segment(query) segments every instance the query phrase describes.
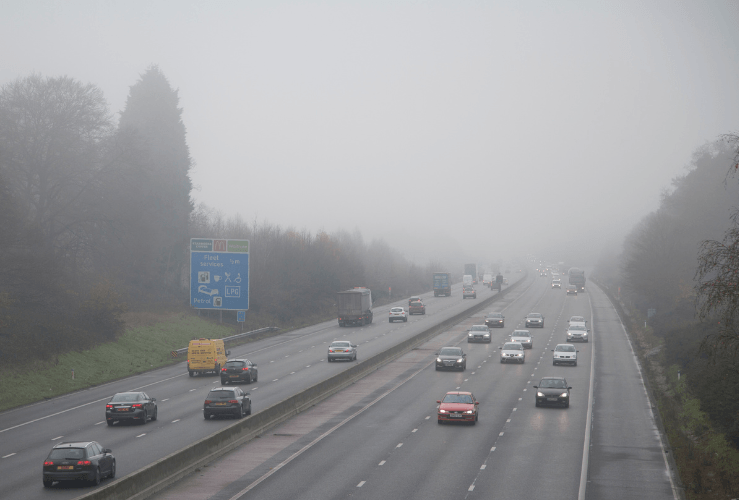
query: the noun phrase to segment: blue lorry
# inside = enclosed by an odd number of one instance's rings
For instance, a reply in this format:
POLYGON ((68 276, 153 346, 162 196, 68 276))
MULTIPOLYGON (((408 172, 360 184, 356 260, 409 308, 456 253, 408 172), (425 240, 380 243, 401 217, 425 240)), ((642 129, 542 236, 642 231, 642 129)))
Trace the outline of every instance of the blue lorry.
POLYGON ((433 284, 434 296, 451 296, 452 290, 452 278, 451 273, 441 272, 435 272, 433 275, 433 284))

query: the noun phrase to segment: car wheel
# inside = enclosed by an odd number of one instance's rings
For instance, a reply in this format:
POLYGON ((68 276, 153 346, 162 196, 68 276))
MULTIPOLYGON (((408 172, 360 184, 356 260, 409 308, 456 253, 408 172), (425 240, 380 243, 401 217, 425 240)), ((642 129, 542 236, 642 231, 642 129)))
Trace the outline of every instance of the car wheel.
POLYGON ((52 486, 53 482, 53 480, 51 479, 43 478, 43 485, 45 488, 49 488, 52 486))
POLYGON ((577 361, 575 361, 573 365, 573 366, 577 366, 577 361))
POLYGON ((442 423, 444 422, 440 419, 437 419, 437 423, 440 425, 444 424, 442 423))
POLYGON ((204 413, 204 418, 205 420, 209 420, 211 416, 209 413, 205 412, 204 413))
POLYGON ((101 480, 100 468, 96 468, 95 473, 91 481, 92 484, 96 486, 100 484, 101 480))
POLYGON ((236 418, 238 419, 242 419, 244 415, 244 412, 243 407, 241 404, 238 408, 238 412, 236 414, 236 418))
POLYGON ((535 402, 535 406, 538 407, 540 406, 539 402, 537 399, 535 402))
POLYGON ((112 426, 114 423, 114 421, 112 420, 107 420, 107 422, 106 422, 108 426, 112 426))
POLYGON ((191 370, 188 371, 190 377, 193 377, 194 375, 193 371, 191 370))
POLYGON ((552 366, 554 366, 558 365, 557 364, 554 360, 552 364, 554 365, 552 366))
POLYGON ((258 370, 255 375, 254 382, 258 382, 258 370))
POLYGON ((389 323, 392 323, 394 321, 391 319, 389 319, 389 323))
POLYGON ((504 362, 504 361, 501 357, 500 362, 502 365, 504 362))
POLYGON ((246 382, 248 384, 252 384, 253 380, 252 381, 252 376, 250 373, 249 376, 246 382))
POLYGON ((221 385, 228 385, 228 381, 223 379, 221 379, 221 385))
POLYGON ((425 315, 426 314, 425 309, 422 314, 425 315))
POLYGON ((252 414, 251 403, 250 401, 249 406, 249 408, 246 413, 246 415, 250 415, 252 414))
POLYGON ((479 413, 476 413, 475 417, 475 421, 476 423, 479 419, 479 413))
POLYGON ((109 473, 108 477, 111 479, 115 478, 116 472, 116 463, 115 459, 113 459, 110 472, 109 473))
POLYGON ((404 322, 407 322, 408 318, 406 318, 408 317, 404 318, 404 322))
POLYGON ((439 367, 437 365, 435 368, 436 371, 439 371, 439 367))
POLYGON ((564 405, 565 408, 569 408, 569 401, 567 401, 564 405))
POLYGON ((329 356, 328 361, 328 362, 332 362, 332 360, 329 356))
POLYGON ((144 411, 143 417, 141 421, 141 425, 145 425, 146 424, 148 419, 148 415, 146 411, 144 411))
POLYGON ((156 421, 158 417, 158 407, 155 407, 154 412, 151 418, 152 421, 156 421))

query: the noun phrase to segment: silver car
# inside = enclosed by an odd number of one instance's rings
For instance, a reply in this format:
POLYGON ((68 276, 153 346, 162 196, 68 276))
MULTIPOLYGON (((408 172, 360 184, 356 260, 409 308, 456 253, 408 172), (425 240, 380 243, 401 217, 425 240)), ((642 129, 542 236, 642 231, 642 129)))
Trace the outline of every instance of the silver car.
POLYGON ((400 321, 407 322, 408 318, 408 314, 403 307, 392 307, 389 312, 389 322, 391 323, 395 321, 400 321))
POLYGON ((334 341, 329 345, 328 352, 328 361, 331 362, 340 359, 345 359, 351 361, 357 359, 357 345, 352 344, 350 341, 334 341))
POLYGON ((514 361, 523 364, 525 361, 525 351, 521 343, 515 342, 506 342, 500 349, 500 363, 505 363, 514 361))
POLYGON ((568 342, 574 341, 589 342, 588 336, 589 330, 583 325, 576 324, 568 327, 566 335, 568 342))
POLYGON ((491 343, 491 336, 489 328, 485 325, 473 325, 468 332, 468 337, 467 339, 468 343, 475 342, 484 342, 491 343))
POLYGON ((544 328, 544 316, 539 313, 529 313, 526 317, 525 324, 526 328, 533 327, 537 327, 544 328))
POLYGON ((559 364, 572 364, 573 366, 577 366, 577 354, 578 350, 576 350, 574 345, 568 344, 558 344, 553 350, 553 365, 555 366, 559 364))
POLYGON ((515 330, 511 335, 510 342, 517 342, 522 344, 524 348, 529 348, 529 349, 533 348, 533 340, 531 334, 528 330, 515 330))

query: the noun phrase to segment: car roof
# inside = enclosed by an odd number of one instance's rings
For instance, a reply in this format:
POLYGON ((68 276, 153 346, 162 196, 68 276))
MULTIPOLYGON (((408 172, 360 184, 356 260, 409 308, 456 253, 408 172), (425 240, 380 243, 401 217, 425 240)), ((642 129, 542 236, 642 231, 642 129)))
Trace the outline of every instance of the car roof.
POLYGON ((56 444, 53 448, 83 448, 92 443, 97 442, 95 441, 78 441, 74 442, 64 442, 56 444))

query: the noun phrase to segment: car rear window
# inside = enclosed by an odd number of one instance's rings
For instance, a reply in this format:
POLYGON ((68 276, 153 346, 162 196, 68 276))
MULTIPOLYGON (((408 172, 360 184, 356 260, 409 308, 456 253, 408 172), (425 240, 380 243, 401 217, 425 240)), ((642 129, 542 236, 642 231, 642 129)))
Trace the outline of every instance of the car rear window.
POLYGON ((229 390, 221 390, 217 391, 210 391, 206 399, 226 399, 226 400, 235 398, 233 391, 229 390))
POLYGON ((527 317, 532 318, 540 318, 541 316, 541 314, 537 313, 532 313, 527 317))
POLYGON ((522 350, 523 346, 519 343, 508 343, 503 346, 504 351, 505 350, 522 350))
POLYGON ((403 312, 403 308, 396 307, 391 309, 391 312, 398 313, 403 312))
POLYGON ((118 394, 114 395, 110 402, 114 403, 127 402, 134 402, 138 400, 140 395, 135 393, 127 393, 123 394, 118 394))
POLYGON ((55 460, 62 460, 66 459, 71 460, 79 460, 85 458, 85 448, 63 448, 61 449, 53 449, 49 455, 48 459, 55 460))
POLYGON ((243 361, 228 361, 225 366, 228 368, 237 368, 245 366, 247 364, 243 361))

